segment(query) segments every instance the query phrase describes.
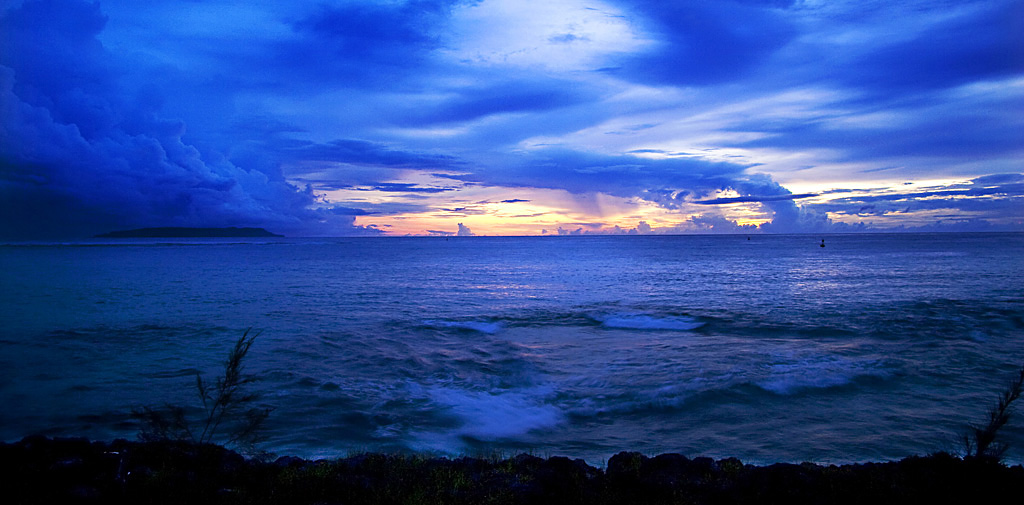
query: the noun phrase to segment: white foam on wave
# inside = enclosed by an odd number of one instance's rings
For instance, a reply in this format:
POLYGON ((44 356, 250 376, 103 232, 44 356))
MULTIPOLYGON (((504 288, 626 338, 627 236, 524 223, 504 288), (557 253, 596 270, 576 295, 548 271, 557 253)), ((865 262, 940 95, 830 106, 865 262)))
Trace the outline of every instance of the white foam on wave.
POLYGON ((705 324, 691 317, 685 316, 662 316, 658 317, 647 314, 613 314, 600 319, 602 325, 609 328, 647 330, 663 330, 688 331, 696 329, 705 324))
POLYGON ((482 441, 494 441, 520 438, 533 430, 550 428, 564 421, 564 415, 559 408, 544 401, 553 393, 551 387, 538 387, 510 390, 476 391, 444 386, 435 386, 423 389, 429 399, 460 424, 456 427, 442 432, 423 432, 410 434, 415 441, 412 445, 415 450, 430 450, 449 451, 462 445, 465 436, 482 441))
POLYGON ((478 321, 461 321, 439 320, 427 320, 423 322, 429 326, 437 328, 453 328, 469 330, 489 334, 493 334, 497 332, 502 328, 502 324, 498 322, 478 321))
POLYGON ((879 363, 873 360, 854 361, 830 356, 812 356, 808 357, 784 359, 767 365, 768 377, 755 382, 757 386, 767 391, 782 395, 789 395, 801 390, 830 388, 849 384, 858 377, 867 375, 880 376, 886 375, 879 363))
POLYGON ((525 434, 533 430, 555 426, 562 421, 562 412, 556 407, 544 402, 545 398, 551 394, 551 389, 546 387, 537 387, 525 389, 491 392, 439 387, 428 390, 431 397, 438 404, 445 405, 450 412, 464 422, 459 433, 482 440, 493 440, 511 438, 525 434))

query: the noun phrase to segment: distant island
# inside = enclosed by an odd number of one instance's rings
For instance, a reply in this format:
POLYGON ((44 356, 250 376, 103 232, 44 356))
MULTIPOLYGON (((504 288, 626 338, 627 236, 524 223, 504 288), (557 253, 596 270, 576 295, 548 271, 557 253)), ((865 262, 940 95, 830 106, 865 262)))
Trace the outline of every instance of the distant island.
POLYGON ((155 227, 116 231, 97 235, 93 238, 183 238, 248 237, 284 237, 281 235, 272 233, 262 228, 243 227, 208 228, 204 227, 155 227))

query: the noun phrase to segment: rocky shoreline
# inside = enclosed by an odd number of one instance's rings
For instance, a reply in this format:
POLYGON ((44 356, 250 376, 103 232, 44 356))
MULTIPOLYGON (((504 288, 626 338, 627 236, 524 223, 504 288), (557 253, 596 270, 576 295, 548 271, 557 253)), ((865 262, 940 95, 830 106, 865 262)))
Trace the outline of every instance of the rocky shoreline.
POLYGON ((1024 468, 942 454, 908 458, 894 462, 823 466, 809 463, 755 466, 733 459, 688 458, 674 453, 648 457, 631 451, 613 455, 603 470, 581 460, 558 457, 541 458, 525 454, 503 459, 435 458, 419 455, 364 454, 337 459, 313 461, 287 456, 271 460, 249 459, 217 445, 198 445, 178 442, 90 441, 86 439, 53 439, 37 436, 0 446, 4 502, 15 504, 86 503, 408 504, 547 503, 569 504, 685 503, 700 504, 749 503, 995 503, 1020 496, 1024 482, 1024 468))

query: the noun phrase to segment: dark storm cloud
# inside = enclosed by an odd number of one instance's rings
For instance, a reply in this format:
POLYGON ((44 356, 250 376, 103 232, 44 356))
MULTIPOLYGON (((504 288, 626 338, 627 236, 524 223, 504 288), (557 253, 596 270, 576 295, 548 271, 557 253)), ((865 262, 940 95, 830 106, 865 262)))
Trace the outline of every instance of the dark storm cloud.
POLYGON ((154 107, 156 101, 142 93, 133 97, 122 84, 119 64, 95 38, 107 22, 96 3, 45 0, 26 2, 1 14, 4 49, 0 56, 0 126, 0 237, 17 238, 79 237, 119 228, 158 226, 263 226, 284 232, 317 233, 315 223, 324 223, 321 233, 368 233, 373 231, 352 226, 352 218, 310 209, 317 196, 286 181, 279 170, 247 170, 224 159, 204 160, 196 148, 184 142, 185 123, 160 117, 154 107))
POLYGON ((379 59, 381 52, 391 56, 399 49, 405 53, 411 52, 409 48, 420 47, 429 48, 437 44, 437 38, 433 33, 438 19, 443 17, 450 3, 426 0, 418 0, 404 3, 380 4, 354 2, 341 5, 322 4, 307 16, 293 24, 296 31, 311 34, 331 51, 347 60, 358 59, 379 59))
POLYGON ((451 90, 452 97, 424 110, 413 111, 406 117, 399 120, 405 125, 441 124, 469 121, 497 114, 541 112, 577 104, 594 98, 580 89, 578 84, 551 80, 531 82, 519 79, 484 87, 467 87, 451 90))
POLYGON ((339 139, 320 143, 294 138, 286 134, 291 130, 281 125, 284 134, 269 132, 236 144, 231 149, 229 156, 230 161, 241 166, 252 167, 266 166, 281 171, 291 180, 304 185, 311 184, 316 190, 351 189, 373 190, 394 192, 399 191, 410 193, 443 192, 448 189, 430 188, 420 188, 413 184, 385 183, 380 181, 393 180, 401 169, 425 170, 460 167, 464 162, 453 156, 441 153, 412 151, 377 142, 353 139, 339 139))
MULTIPOLYGON (((1011 156, 1019 151, 1024 139, 1024 116, 1016 114, 1024 105, 1015 99, 1001 100, 991 97, 979 102, 976 107, 964 107, 965 99, 956 104, 946 103, 949 99, 940 93, 918 95, 915 103, 904 106, 876 107, 877 112, 894 115, 895 119, 888 121, 875 121, 868 124, 847 124, 848 118, 856 120, 856 116, 842 113, 809 119, 776 120, 771 124, 746 123, 737 125, 736 130, 759 131, 769 134, 762 138, 732 144, 739 147, 767 147, 783 149, 833 149, 839 161, 858 161, 905 157, 938 157, 970 160, 1011 156)), ((879 170, 891 170, 899 167, 887 167, 879 170)))
POLYGON ((550 147, 517 154, 501 160, 500 168, 491 169, 484 166, 470 174, 459 176, 461 180, 511 186, 562 189, 578 194, 598 192, 625 197, 638 196, 653 189, 676 190, 685 188, 689 191, 706 192, 731 186, 734 179, 743 177, 744 166, 735 164, 692 159, 651 159, 625 155, 607 155, 550 147))
POLYGON ((349 139, 340 139, 324 143, 316 143, 308 141, 289 139, 282 139, 276 145, 268 146, 269 150, 281 153, 285 158, 293 161, 300 160, 307 161, 312 160, 398 168, 419 168, 423 169, 456 166, 460 161, 453 156, 441 154, 420 153, 393 148, 384 144, 361 140, 349 139))
POLYGON ((336 5, 325 3, 321 4, 292 23, 294 37, 272 46, 273 55, 270 63, 279 69, 289 72, 288 80, 293 86, 310 82, 331 85, 394 85, 396 80, 414 79, 418 75, 416 68, 428 64, 429 53, 441 45, 452 6, 467 3, 459 1, 413 0, 405 2, 382 3, 368 2, 348 2, 336 5))
MULTIPOLYGON (((954 86, 981 80, 1003 78, 1024 72, 1024 1, 994 1, 980 4, 982 7, 942 22, 909 39, 897 36, 895 41, 879 40, 871 49, 852 56, 847 61, 833 67, 837 70, 835 77, 848 84, 861 88, 881 91, 916 91, 954 86)), ((954 6, 935 6, 941 9, 954 6)))
POLYGON ((799 33, 777 8, 786 6, 787 2, 730 1, 707 2, 698 0, 668 2, 652 1, 620 2, 624 8, 638 13, 641 21, 660 44, 656 48, 645 54, 626 58, 620 66, 604 69, 609 73, 642 82, 677 85, 710 85, 739 78, 766 61, 772 54, 799 33))

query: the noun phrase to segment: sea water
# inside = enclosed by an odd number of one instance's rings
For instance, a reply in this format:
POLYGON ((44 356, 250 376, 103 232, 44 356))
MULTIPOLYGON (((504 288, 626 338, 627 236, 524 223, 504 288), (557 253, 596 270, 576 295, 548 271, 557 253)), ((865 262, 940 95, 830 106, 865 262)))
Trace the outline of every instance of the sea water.
MULTIPOLYGON (((337 239, 167 239, 0 245, 0 438, 11 442, 29 434, 133 439, 140 428, 128 415, 133 407, 196 403, 195 375, 215 379, 232 344, 249 328, 260 332, 244 364, 263 406, 274 408, 266 424, 264 450, 307 457, 343 456, 360 451, 415 451, 447 455, 515 454, 566 455, 598 464, 621 450, 737 458, 753 463, 879 461, 960 448, 957 440, 969 423, 980 423, 1024 358, 1024 234, 859 234, 833 235, 341 238, 337 239)), ((1024 410, 1001 433, 1012 446, 1007 459, 1019 462, 1024 454, 1024 410)))

